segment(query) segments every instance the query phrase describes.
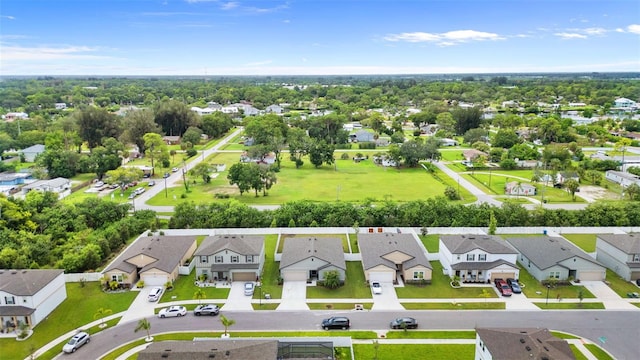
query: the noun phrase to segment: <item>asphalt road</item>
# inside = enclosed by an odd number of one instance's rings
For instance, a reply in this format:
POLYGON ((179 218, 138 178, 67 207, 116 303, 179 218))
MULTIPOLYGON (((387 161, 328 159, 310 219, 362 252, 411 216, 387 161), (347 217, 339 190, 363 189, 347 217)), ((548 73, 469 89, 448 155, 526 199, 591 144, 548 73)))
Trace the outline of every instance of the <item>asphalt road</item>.
MULTIPOLYGON (((284 312, 278 311, 250 312, 226 312, 225 316, 237 322, 229 330, 232 335, 234 331, 263 330, 320 330, 320 323, 323 318, 336 315, 347 315, 352 321, 352 330, 388 329, 388 322, 395 317, 411 315, 417 319, 421 329, 438 329, 467 330, 479 327, 544 327, 576 334, 601 345, 619 360, 635 360, 640 358, 640 311, 501 311, 392 311, 388 312, 378 311, 318 311, 284 312), (606 338, 604 345, 598 338, 602 337, 606 338)), ((137 322, 130 322, 104 331, 94 336, 90 344, 85 346, 73 354, 65 355, 63 359, 96 359, 120 345, 146 336, 145 331, 134 333, 137 322)), ((196 317, 190 312, 186 317, 165 319, 149 318, 152 336, 159 333, 183 331, 223 331, 218 317, 196 317)))

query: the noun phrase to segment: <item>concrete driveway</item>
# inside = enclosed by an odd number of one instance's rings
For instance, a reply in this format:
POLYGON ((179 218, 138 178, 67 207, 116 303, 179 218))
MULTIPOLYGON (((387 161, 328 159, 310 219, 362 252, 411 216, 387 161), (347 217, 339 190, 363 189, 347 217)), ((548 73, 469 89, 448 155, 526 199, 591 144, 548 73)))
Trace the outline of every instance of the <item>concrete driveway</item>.
POLYGON ((231 287, 226 303, 222 306, 221 311, 242 311, 253 310, 252 303, 252 296, 248 296, 244 294, 244 282, 240 281, 235 281, 237 282, 232 282, 231 287))
POLYGON ((385 283, 381 283, 382 289, 382 294, 372 294, 373 298, 373 303, 372 310, 404 310, 404 307, 400 303, 396 292, 394 287, 392 283, 385 283))
MULTIPOLYGON (((136 321, 142 318, 145 318, 150 316, 154 316, 154 309, 163 305, 158 302, 149 302, 148 297, 149 293, 154 286, 148 286, 141 289, 138 295, 132 303, 124 315, 120 318, 119 324, 123 324, 130 321, 136 321)), ((162 296, 162 298, 170 297, 170 295, 165 292, 162 296)), ((130 291, 137 291, 137 289, 133 289, 130 291)))
POLYGON ((604 304, 605 309, 630 310, 637 310, 637 307, 631 304, 630 304, 628 300, 622 298, 616 293, 607 285, 601 281, 581 281, 581 285, 591 292, 596 298, 604 304))
POLYGON ((306 285, 307 285, 305 281, 285 281, 283 285, 282 300, 280 304, 276 310, 310 310, 306 303, 306 285))

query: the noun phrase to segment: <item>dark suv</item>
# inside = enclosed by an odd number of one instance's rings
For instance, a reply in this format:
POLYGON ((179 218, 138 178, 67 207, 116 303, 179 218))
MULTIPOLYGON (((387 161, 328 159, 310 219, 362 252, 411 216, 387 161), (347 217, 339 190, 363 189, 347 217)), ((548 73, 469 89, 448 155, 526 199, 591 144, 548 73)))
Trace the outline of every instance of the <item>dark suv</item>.
POLYGON ((323 320, 321 325, 324 330, 335 329, 340 329, 345 330, 350 328, 350 321, 348 318, 344 317, 330 317, 332 318, 325 319, 323 320))

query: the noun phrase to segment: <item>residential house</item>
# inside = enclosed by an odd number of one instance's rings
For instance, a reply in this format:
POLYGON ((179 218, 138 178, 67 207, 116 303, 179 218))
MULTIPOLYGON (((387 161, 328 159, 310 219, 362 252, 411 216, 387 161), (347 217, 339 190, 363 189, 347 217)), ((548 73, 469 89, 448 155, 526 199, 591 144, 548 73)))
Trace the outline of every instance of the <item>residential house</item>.
POLYGON ((626 187, 632 184, 640 185, 640 176, 632 174, 631 173, 612 170, 605 171, 605 178, 608 180, 621 185, 621 186, 626 187))
POLYGON ((517 108, 519 107, 519 103, 517 101, 511 100, 507 100, 509 101, 503 101, 501 104, 502 108, 509 108, 509 109, 513 108, 517 108))
POLYGON ((471 163, 480 157, 488 158, 488 154, 479 150, 475 149, 470 149, 463 151, 463 155, 467 162, 471 163))
POLYGON ((582 102, 571 102, 567 105, 570 107, 583 107, 587 106, 586 103, 582 102))
POLYGON ((196 273, 198 277, 203 274, 210 280, 254 281, 260 277, 262 272, 265 256, 265 243, 264 236, 244 235, 214 235, 204 239, 194 254, 196 273))
POLYGON ((193 255, 196 249, 196 236, 171 236, 157 235, 147 236, 143 235, 136 240, 123 252, 103 271, 103 275, 111 281, 116 281, 128 288, 140 279, 146 286, 160 286, 176 280, 179 274, 179 267, 187 265, 189 260, 193 255))
POLYGON ((21 112, 10 112, 2 116, 3 119, 8 122, 12 122, 16 120, 21 120, 19 119, 25 120, 29 119, 29 115, 27 113, 21 112))
POLYGON ((354 133, 349 135, 351 141, 354 142, 371 142, 375 140, 375 134, 366 130, 359 130, 354 133))
POLYGON ((518 262, 534 277, 541 282, 550 279, 554 279, 564 281, 571 279, 583 281, 600 281, 605 279, 606 273, 606 268, 582 250, 567 240, 561 237, 557 237, 542 236, 540 237, 508 238, 505 240, 518 251, 518 262))
POLYGON ((637 110, 639 106, 638 106, 637 102, 634 101, 626 98, 619 98, 615 100, 614 99, 614 104, 613 109, 632 111, 633 111, 637 110))
POLYGON ((398 165, 396 161, 392 159, 387 155, 385 154, 380 155, 382 156, 375 156, 374 154, 373 159, 374 163, 378 165, 382 165, 384 167, 397 167, 398 165))
POLYGON ((462 282, 489 282, 497 278, 519 278, 519 269, 516 264, 518 253, 515 249, 498 236, 482 235, 441 235, 439 239, 439 251, 440 261, 443 267, 443 272, 451 277, 458 276, 462 282))
POLYGON ((454 140, 455 139, 444 138, 442 139, 440 139, 440 145, 444 147, 457 146, 459 145, 458 141, 454 140))
POLYGON ((275 104, 267 107, 265 110, 266 113, 281 114, 283 113, 283 108, 279 105, 275 105, 275 104))
POLYGON ((520 160, 516 162, 516 165, 520 168, 526 168, 530 169, 533 168, 540 167, 543 165, 542 162, 535 160, 520 160))
POLYGON ((55 103, 55 109, 58 110, 63 110, 67 108, 67 107, 66 103, 55 103))
POLYGON ((530 196, 535 196, 537 191, 536 187, 530 184, 517 181, 510 181, 505 186, 505 195, 530 196))
POLYGON ((21 150, 18 152, 24 156, 25 162, 34 162, 37 156, 45 151, 45 145, 39 144, 37 144, 21 150))
POLYGON ((163 136, 162 139, 167 145, 173 145, 180 144, 181 138, 180 136, 163 136))
POLYGON ((16 270, 0 269, 0 332, 8 332, 17 328, 22 324, 27 324, 31 329, 43 320, 67 298, 64 275, 64 270, 16 270))
POLYGON ((559 338, 551 334, 549 330, 545 328, 476 328, 475 360, 575 360, 576 358, 571 349, 567 341, 559 338))
POLYGON ((343 130, 350 132, 355 130, 359 130, 362 129, 362 125, 360 123, 354 122, 350 122, 352 123, 347 123, 343 125, 343 130))
POLYGON ((194 106, 190 108, 191 111, 196 112, 196 113, 201 116, 214 114, 213 113, 216 111, 222 111, 212 108, 208 107, 206 108, 202 108, 194 106))
POLYGON ((24 186, 21 188, 23 197, 24 195, 25 197, 27 193, 33 190, 37 191, 46 192, 52 192, 58 194, 59 200, 71 194, 71 180, 62 177, 58 177, 58 178, 46 180, 39 180, 24 186))
POLYGON ((367 233, 358 235, 358 244, 360 251, 366 280, 370 282, 375 281, 389 283, 394 283, 414 281, 432 281, 432 267, 426 256, 427 250, 410 234, 382 233, 367 233))
POLYGON ((219 104, 216 102, 211 101, 207 103, 207 108, 211 109, 215 111, 221 111, 222 107, 223 106, 219 104))
POLYGON ((317 279, 322 281, 325 277, 325 273, 329 271, 337 271, 339 275, 340 280, 344 282, 346 275, 346 264, 342 244, 342 240, 338 238, 292 237, 283 238, 284 245, 279 267, 282 279, 286 281, 304 281, 317 279))
POLYGON ((16 173, 4 172, 0 174, 0 186, 7 185, 20 185, 25 184, 25 180, 32 178, 32 174, 28 173, 16 173))
POLYGON ((612 270, 623 278, 628 281, 640 279, 640 234, 598 234, 596 240, 596 259, 608 268, 612 270))
POLYGON ((568 180, 575 180, 579 182, 580 180, 579 175, 575 172, 563 171, 565 172, 559 172, 556 176, 556 184, 563 184, 568 180))
POLYGON ((433 135, 438 131, 439 127, 439 125, 435 124, 427 124, 420 126, 420 130, 421 134, 432 135, 433 135))
POLYGON ((270 165, 274 164, 276 162, 276 158, 275 153, 272 152, 268 154, 263 155, 263 156, 258 158, 254 158, 250 157, 248 152, 244 151, 241 155, 240 158, 240 162, 247 163, 254 162, 254 163, 270 165))

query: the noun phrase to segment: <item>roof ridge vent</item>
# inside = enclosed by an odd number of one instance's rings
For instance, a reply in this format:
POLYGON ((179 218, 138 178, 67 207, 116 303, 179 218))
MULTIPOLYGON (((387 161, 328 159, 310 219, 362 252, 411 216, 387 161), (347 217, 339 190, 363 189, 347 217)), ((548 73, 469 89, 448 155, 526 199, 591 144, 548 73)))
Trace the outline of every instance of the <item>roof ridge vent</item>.
POLYGON ((524 343, 523 344, 525 343, 525 339, 524 338, 520 338, 520 343, 524 343))

